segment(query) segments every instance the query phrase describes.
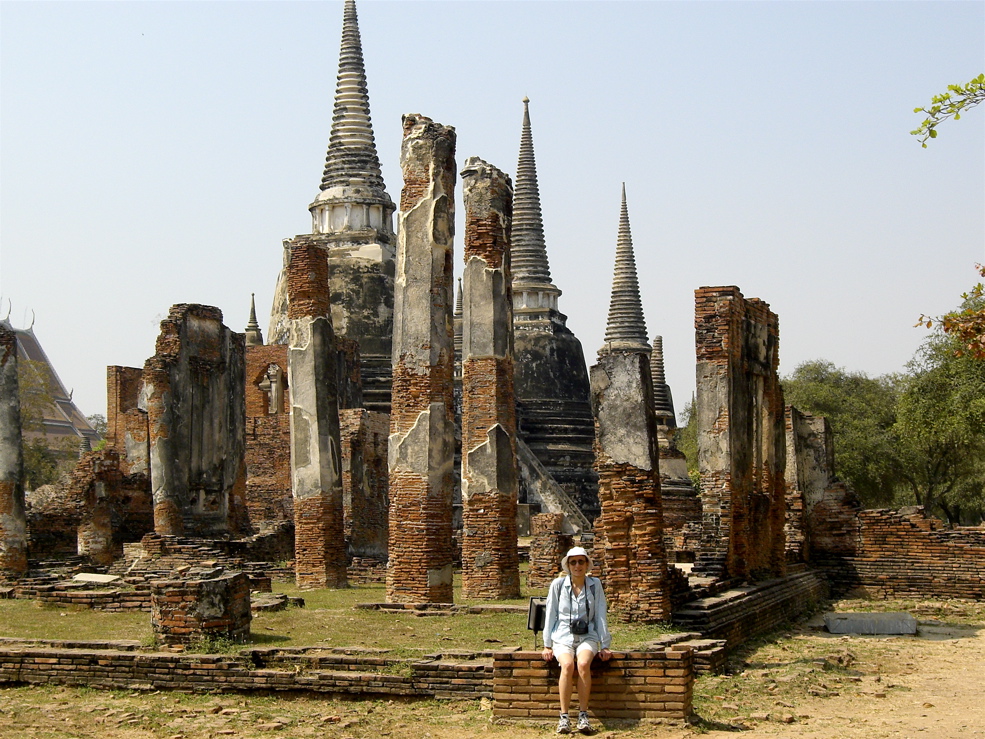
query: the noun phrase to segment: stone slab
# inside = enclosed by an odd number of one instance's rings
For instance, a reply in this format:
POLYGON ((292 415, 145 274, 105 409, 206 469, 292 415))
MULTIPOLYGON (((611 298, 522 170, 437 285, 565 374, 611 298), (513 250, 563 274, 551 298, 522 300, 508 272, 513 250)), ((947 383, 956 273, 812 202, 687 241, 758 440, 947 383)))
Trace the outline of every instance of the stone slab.
POLYGON ((79 573, 73 577, 73 580, 80 582, 97 583, 102 583, 102 584, 115 582, 121 580, 120 576, 94 573, 79 573))
POLYGON ((825 626, 830 633, 844 634, 914 635, 917 630, 917 622, 913 616, 905 612, 886 612, 882 613, 824 613, 825 626))

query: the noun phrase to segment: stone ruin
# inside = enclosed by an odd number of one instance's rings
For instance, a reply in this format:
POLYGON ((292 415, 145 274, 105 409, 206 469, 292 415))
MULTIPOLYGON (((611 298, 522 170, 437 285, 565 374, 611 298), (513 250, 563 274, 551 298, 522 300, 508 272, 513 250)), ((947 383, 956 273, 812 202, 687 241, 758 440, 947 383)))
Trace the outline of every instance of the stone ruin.
MULTIPOLYGON (((711 597, 736 582, 795 610, 824 590, 819 572, 837 589, 863 588, 877 595, 931 593, 984 598, 981 530, 946 530, 919 511, 864 511, 834 472, 828 422, 785 407, 778 377, 778 319, 762 300, 744 298, 737 287, 701 287, 695 294, 700 491, 695 491, 674 440, 674 410, 659 335, 650 344, 642 311, 626 202, 623 194, 606 339, 589 374, 579 342, 567 327, 547 261, 527 99, 514 193, 507 175, 476 157, 464 166, 465 268, 458 309, 453 312, 455 130, 417 114, 403 117, 403 183, 397 232, 373 141, 354 3, 346 4, 335 118, 320 192, 310 206, 313 232, 287 240, 266 345, 253 308, 243 336, 224 326, 218 308, 192 304, 173 305, 145 368, 108 367, 107 446, 84 454, 65 489, 53 492, 34 520, 26 516, 17 455, 16 357, 0 324, 0 576, 18 579, 28 570, 27 555, 77 553, 96 568, 118 568, 122 551, 148 535, 191 538, 270 562, 291 559, 291 573, 301 587, 336 587, 385 577, 387 601, 402 604, 451 603, 452 573, 460 556, 466 599, 505 599, 519 596, 518 529, 531 520, 529 586, 547 587, 570 543, 590 546, 618 617, 648 622, 687 618, 698 629, 740 640, 770 619, 737 614, 711 597), (461 534, 455 538, 456 420, 460 428, 461 534)), ((161 596, 210 600, 212 590, 181 576, 161 596)), ((241 594, 244 587, 235 575, 202 570, 198 581, 241 594)), ((159 622, 194 630, 194 616, 171 610, 159 622)), ((220 632, 243 635, 242 618, 222 616, 220 632)))

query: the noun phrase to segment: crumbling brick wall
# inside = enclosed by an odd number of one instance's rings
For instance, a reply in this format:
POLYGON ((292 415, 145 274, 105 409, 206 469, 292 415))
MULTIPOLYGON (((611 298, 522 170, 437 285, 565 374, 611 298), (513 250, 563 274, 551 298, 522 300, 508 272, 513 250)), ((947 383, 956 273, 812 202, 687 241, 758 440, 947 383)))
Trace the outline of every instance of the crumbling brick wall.
POLYGON ((834 448, 831 427, 826 418, 803 413, 791 405, 785 408, 786 450, 785 482, 787 506, 785 532, 787 559, 791 562, 805 561, 808 555, 809 545, 807 538, 806 518, 834 479, 834 448))
POLYGON ((233 332, 222 324, 222 312, 215 307, 193 304, 173 305, 166 320, 162 321, 155 355, 145 362, 141 394, 148 416, 151 480, 154 499, 156 531, 165 534, 193 533, 200 535, 242 531, 246 525, 245 482, 245 343, 243 335, 233 332))
POLYGON ((153 528, 153 507, 147 476, 142 474, 128 475, 123 473, 120 456, 114 448, 83 454, 72 473, 67 493, 67 499, 81 501, 81 515, 77 533, 77 552, 86 555, 98 564, 109 565, 122 553, 123 543, 138 541, 153 528))
POLYGON ((985 600, 985 527, 957 527, 949 530, 936 518, 926 515, 922 507, 864 510, 859 506, 856 495, 842 484, 833 484, 814 507, 808 518, 811 564, 823 570, 836 591, 844 592, 855 588, 873 597, 931 597, 985 600))
POLYGON ((778 379, 778 318, 760 299, 745 299, 737 287, 703 287, 696 291, 695 321, 697 364, 698 453, 703 514, 700 551, 694 569, 698 572, 739 577, 777 576, 785 572, 784 529, 786 510, 784 477, 785 455, 783 392, 778 379))
MULTIPOLYGON (((340 410, 340 425, 345 538, 350 559, 387 561, 388 505, 387 447, 389 428, 389 415, 360 409, 340 410)), ((361 567, 367 567, 369 562, 361 562, 361 567)))
POLYGON ((165 644, 186 644, 207 637, 229 639, 236 642, 245 642, 249 640, 252 615, 250 605, 250 582, 246 574, 241 572, 224 573, 220 571, 204 572, 196 579, 155 580, 151 585, 152 626, 157 640, 165 644))
POLYGON ((573 544, 572 536, 563 532, 564 513, 543 513, 531 516, 532 539, 530 544, 529 567, 527 574, 527 584, 529 588, 548 588, 553 579, 560 575, 560 560, 573 544))
POLYGON ((294 514, 291 487, 290 448, 290 398, 288 386, 287 345, 246 346, 245 363, 246 464, 247 468, 246 499, 251 531, 258 531, 263 521, 293 521, 294 514))
POLYGON ((107 424, 106 447, 117 452, 123 474, 143 474, 147 476, 149 485, 149 470, 148 425, 146 411, 139 407, 143 370, 138 368, 115 366, 107 366, 107 424))

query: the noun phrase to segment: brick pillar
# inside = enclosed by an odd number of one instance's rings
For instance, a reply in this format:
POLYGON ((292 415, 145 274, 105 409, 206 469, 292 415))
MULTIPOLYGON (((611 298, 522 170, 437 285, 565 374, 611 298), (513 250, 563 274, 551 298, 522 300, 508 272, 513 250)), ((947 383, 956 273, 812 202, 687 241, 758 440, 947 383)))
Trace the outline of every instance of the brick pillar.
POLYGON ((302 237, 292 240, 288 270, 288 317, 289 339, 288 367, 291 410, 291 457, 295 526, 295 560, 296 582, 299 587, 347 587, 341 475, 341 459, 335 340, 330 314, 328 283, 328 265, 322 249, 302 237))
POLYGON ((156 356, 147 361, 142 374, 143 390, 147 413, 151 488, 154 511, 154 529, 157 534, 179 536, 184 533, 181 502, 173 476, 173 464, 174 454, 171 436, 173 423, 173 416, 171 399, 170 376, 166 366, 156 356))
POLYGON ((70 492, 74 498, 84 501, 82 517, 77 533, 77 550, 79 554, 88 556, 94 563, 110 566, 119 554, 114 546, 114 535, 112 523, 112 499, 118 499, 121 482, 120 461, 118 453, 111 448, 96 452, 87 452, 81 458, 74 471, 70 492))
POLYGON ((27 534, 23 480, 23 465, 16 333, 0 322, 0 579, 21 577, 27 570, 27 534))
POLYGON ((778 379, 778 318, 764 301, 744 298, 736 286, 703 287, 695 291, 696 375, 696 398, 698 454, 703 513, 700 549, 693 570, 704 574, 751 578, 783 575, 785 571, 784 528, 786 511, 784 470, 786 455, 783 393, 778 379))
POLYGON ((626 351, 602 354, 590 371, 593 404, 596 418, 596 469, 599 475, 601 515, 596 521, 596 552, 604 573, 607 597, 620 618, 631 621, 652 622, 670 620, 670 585, 666 563, 660 490, 658 442, 648 356, 643 352, 626 351))
POLYGON ((532 539, 530 545, 530 564, 527 574, 527 585, 531 588, 547 588, 553 579, 560 574, 560 560, 573 544, 572 536, 563 532, 564 515, 559 513, 543 513, 531 516, 532 539))
POLYGON ((508 599, 520 597, 516 515, 518 488, 516 453, 516 419, 513 375, 512 304, 510 262, 510 231, 512 216, 512 186, 507 175, 477 157, 469 158, 462 172, 464 205, 466 210, 463 291, 462 358, 462 493, 463 515, 462 549, 462 596, 472 599, 508 599))
POLYGON ((401 159, 404 181, 400 206, 397 253, 393 350, 393 383, 389 448, 390 493, 387 598, 388 602, 451 602, 453 598, 452 571, 452 514, 454 439, 453 374, 454 355, 452 334, 455 153, 455 130, 418 115, 404 115, 401 159))

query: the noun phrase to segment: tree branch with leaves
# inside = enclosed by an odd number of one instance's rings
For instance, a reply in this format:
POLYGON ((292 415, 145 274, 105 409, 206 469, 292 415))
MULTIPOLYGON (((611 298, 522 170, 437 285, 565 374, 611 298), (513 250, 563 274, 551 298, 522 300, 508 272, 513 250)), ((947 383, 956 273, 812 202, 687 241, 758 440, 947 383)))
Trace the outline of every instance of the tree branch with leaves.
POLYGON ((959 120, 962 112, 977 105, 985 100, 985 74, 981 74, 964 85, 949 85, 947 91, 933 97, 929 107, 914 108, 914 113, 925 113, 927 117, 916 130, 910 131, 911 135, 919 136, 922 147, 927 148, 927 139, 933 139, 937 137, 937 125, 949 119, 959 120))

